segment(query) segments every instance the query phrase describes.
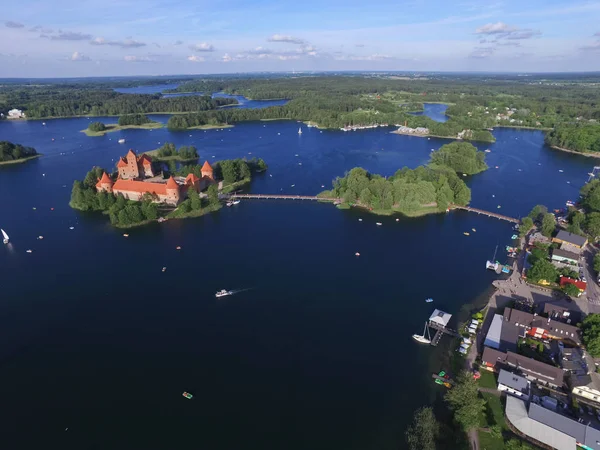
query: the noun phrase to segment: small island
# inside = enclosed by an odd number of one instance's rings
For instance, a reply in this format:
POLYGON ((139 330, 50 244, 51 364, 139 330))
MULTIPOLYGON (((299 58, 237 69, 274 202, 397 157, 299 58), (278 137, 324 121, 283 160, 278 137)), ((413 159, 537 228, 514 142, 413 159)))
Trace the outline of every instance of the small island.
POLYGON ((161 222, 170 219, 198 217, 221 208, 219 193, 229 192, 250 181, 252 172, 266 171, 266 164, 261 160, 225 160, 214 164, 214 169, 208 161, 201 165, 188 165, 175 172, 161 171, 161 164, 147 154, 138 155, 131 149, 125 157, 119 158, 115 173, 96 166, 88 173, 83 181, 76 180, 73 186, 69 206, 82 211, 99 211, 109 216, 112 225, 121 228, 128 228, 142 225, 155 221, 161 222))
POLYGON ((26 147, 19 144, 15 144, 7 141, 0 141, 0 165, 15 164, 22 163, 32 159, 38 158, 40 155, 33 147, 26 147))
POLYGON ((471 201, 471 191, 456 173, 473 174, 487 169, 484 152, 480 152, 470 143, 451 143, 443 146, 436 152, 432 153, 430 163, 413 169, 405 168, 398 170, 393 176, 386 178, 379 175, 371 174, 361 168, 354 168, 343 177, 334 180, 332 190, 321 192, 318 197, 342 199, 341 208, 354 206, 366 208, 372 213, 382 215, 400 213, 406 216, 413 217, 445 211, 451 204, 465 206, 471 201))
POLYGON ((143 114, 131 114, 127 115, 119 116, 118 124, 106 124, 96 121, 90 123, 87 129, 80 131, 91 137, 103 136, 107 133, 117 131, 128 129, 152 129, 161 128, 165 125, 161 123, 153 121, 143 114))
POLYGON ((199 155, 195 146, 182 146, 177 149, 173 143, 166 142, 164 145, 157 149, 145 152, 143 153, 150 156, 157 161, 178 161, 183 162, 198 161, 199 155))

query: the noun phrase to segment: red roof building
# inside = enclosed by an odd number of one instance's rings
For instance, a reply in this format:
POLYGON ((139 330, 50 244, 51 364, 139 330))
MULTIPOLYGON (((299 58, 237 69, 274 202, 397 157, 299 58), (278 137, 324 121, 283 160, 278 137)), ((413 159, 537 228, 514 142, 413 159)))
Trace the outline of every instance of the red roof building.
POLYGON ((572 278, 563 276, 561 276, 560 279, 560 285, 561 287, 566 285, 567 284, 572 284, 576 286, 581 292, 585 291, 587 287, 587 283, 580 280, 576 280, 572 278))
POLYGON ((208 177, 213 180, 214 180, 213 173, 213 169, 207 160, 205 162, 201 169, 201 173, 202 177, 208 177))
POLYGON ((181 199, 181 191, 180 187, 174 179, 170 177, 167 183, 159 183, 131 180, 118 179, 112 186, 112 191, 115 195, 122 194, 127 200, 141 201, 145 194, 151 195, 154 201, 173 205, 177 205, 181 199))
POLYGON ((152 167, 152 159, 149 155, 143 154, 138 157, 133 150, 130 149, 126 156, 119 159, 117 166, 119 177, 124 180, 131 179, 141 179, 155 176, 152 167))

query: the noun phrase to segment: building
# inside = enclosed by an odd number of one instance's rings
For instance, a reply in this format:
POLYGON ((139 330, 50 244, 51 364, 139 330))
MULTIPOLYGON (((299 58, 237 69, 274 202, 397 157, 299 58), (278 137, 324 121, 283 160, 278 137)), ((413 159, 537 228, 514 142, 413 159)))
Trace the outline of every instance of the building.
POLYGON ((557 235, 557 236, 552 239, 552 242, 558 243, 562 245, 563 243, 576 248, 580 250, 587 244, 587 238, 568 232, 564 230, 560 230, 557 235))
POLYGON ((123 180, 138 180, 155 176, 152 166, 152 158, 145 154, 137 156, 134 151, 130 149, 126 156, 120 158, 117 164, 118 174, 119 178, 123 180))
MULTIPOLYGON (((524 330, 528 336, 543 340, 555 339, 560 340, 567 340, 576 345, 581 345, 579 330, 576 326, 570 324, 538 316, 537 315, 511 308, 505 308, 503 317, 504 321, 503 328, 509 324, 513 324, 520 329, 524 330)), ((524 335, 520 331, 518 336, 524 335)))
POLYGON ((531 234, 528 239, 528 244, 531 245, 536 244, 534 243, 548 244, 552 241, 547 237, 543 235, 539 232, 534 232, 536 233, 531 234))
POLYGON ((581 322, 581 312, 572 311, 567 308, 563 306, 550 303, 545 303, 543 307, 543 314, 552 319, 558 321, 569 324, 573 324, 575 325, 581 322))
POLYGON ((117 195, 122 194, 127 200, 141 201, 144 196, 150 196, 154 202, 163 203, 175 206, 179 203, 182 198, 182 192, 179 184, 177 184, 173 177, 169 178, 166 183, 150 182, 131 180, 126 180, 119 178, 113 183, 105 172, 96 185, 98 192, 103 191, 117 195))
POLYGON ((554 261, 561 262, 574 265, 577 265, 579 258, 579 254, 575 253, 559 248, 553 250, 551 259, 554 261))
POLYGON ((16 119, 23 118, 26 116, 25 115, 21 110, 17 109, 13 109, 9 111, 8 110, 8 114, 7 118, 10 119, 16 119))
POLYGON ((539 446, 548 447, 559 450, 575 450, 579 447, 594 450, 600 450, 600 432, 596 429, 553 411, 544 408, 534 403, 530 404, 528 410, 525 401, 514 397, 508 396, 506 400, 505 416, 508 423, 520 433, 526 436, 539 446))
POLYGON ((502 369, 507 369, 510 371, 519 372, 529 380, 543 386, 547 386, 555 389, 562 388, 564 381, 564 373, 562 369, 544 363, 515 353, 510 351, 504 352, 488 347, 485 347, 482 357, 482 367, 490 371, 498 371, 502 369))
POLYGON ((484 345, 501 351, 516 351, 519 337, 525 336, 526 330, 514 324, 505 321, 503 316, 495 314, 485 339, 484 345))
POLYGON ((525 378, 508 371, 502 369, 499 371, 498 382, 498 390, 511 394, 520 398, 529 399, 530 391, 530 381, 525 378))
POLYGON ((453 316, 450 314, 437 309, 435 309, 429 319, 429 322, 440 327, 445 328, 450 320, 450 318, 453 316))
POLYGON ((574 279, 569 277, 561 276, 559 282, 560 286, 562 287, 566 285, 567 284, 573 284, 579 289, 580 293, 579 295, 584 292, 587 288, 587 283, 583 281, 574 279))

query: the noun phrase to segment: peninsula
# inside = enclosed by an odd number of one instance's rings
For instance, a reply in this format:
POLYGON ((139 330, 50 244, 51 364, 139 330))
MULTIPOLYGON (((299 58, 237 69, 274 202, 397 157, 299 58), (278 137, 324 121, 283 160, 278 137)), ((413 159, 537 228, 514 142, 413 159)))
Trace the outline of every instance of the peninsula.
POLYGON ((7 141, 0 141, 0 165, 16 164, 25 162, 29 160, 34 159, 41 156, 33 147, 26 147, 19 144, 15 144, 7 141))

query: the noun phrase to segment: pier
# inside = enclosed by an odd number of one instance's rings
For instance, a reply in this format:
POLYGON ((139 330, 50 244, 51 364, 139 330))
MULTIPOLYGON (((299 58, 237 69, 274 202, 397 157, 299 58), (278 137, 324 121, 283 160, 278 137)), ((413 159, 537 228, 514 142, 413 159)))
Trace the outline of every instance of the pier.
POLYGON ((518 219, 503 215, 488 211, 468 206, 462 206, 451 204, 448 209, 454 209, 467 211, 474 212, 478 214, 487 216, 517 224, 520 224, 521 221, 518 219))
POLYGON ((453 337, 461 337, 461 335, 455 330, 448 328, 447 325, 452 315, 437 309, 431 314, 427 326, 436 330, 435 334, 431 342, 431 346, 437 346, 441 339, 445 334, 449 335, 453 337))

